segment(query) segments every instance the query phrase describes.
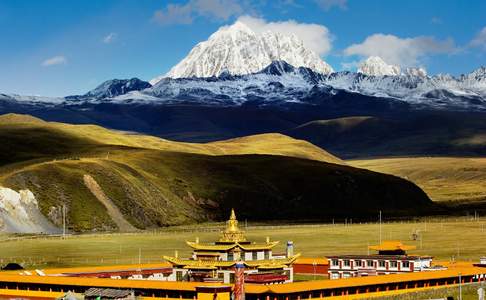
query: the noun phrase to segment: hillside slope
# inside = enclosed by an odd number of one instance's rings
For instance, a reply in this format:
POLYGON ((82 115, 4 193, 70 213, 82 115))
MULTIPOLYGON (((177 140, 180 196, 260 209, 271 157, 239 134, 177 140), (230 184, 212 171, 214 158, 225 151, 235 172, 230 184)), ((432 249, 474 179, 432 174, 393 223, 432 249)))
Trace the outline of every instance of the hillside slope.
POLYGON ((85 183, 86 176, 90 176, 97 184, 95 191, 103 191, 104 197, 114 204, 127 222, 139 229, 224 219, 230 207, 237 209, 242 218, 250 220, 328 220, 335 218, 375 219, 377 210, 382 210, 389 216, 413 215, 433 212, 436 208, 423 191, 413 184, 400 178, 324 161, 332 158, 332 162, 341 162, 310 144, 278 135, 259 136, 206 144, 194 144, 176 143, 152 137, 124 134, 93 126, 76 126, 54 123, 4 123, 0 122, 0 138, 10 143, 0 143, 0 185, 16 190, 29 189, 35 195, 41 212, 53 223, 59 226, 62 221, 61 209, 64 204, 67 210, 68 227, 75 231, 100 230, 119 230, 120 218, 115 222, 110 216, 106 203, 99 200, 100 192, 95 193, 85 183))
MULTIPOLYGON (((55 147, 44 148, 37 144, 33 145, 36 151, 45 154, 53 155, 57 151, 68 153, 72 150, 62 149, 62 145, 71 147, 74 152, 83 151, 83 147, 87 145, 100 144, 107 148, 114 146, 122 146, 148 149, 216 155, 245 154, 264 154, 289 156, 342 164, 341 160, 326 151, 303 140, 297 140, 278 133, 256 135, 237 139, 207 143, 188 143, 171 141, 152 136, 142 135, 133 133, 110 130, 96 125, 75 125, 53 122, 46 122, 28 115, 8 114, 0 116, 1 136, 7 140, 20 139, 18 146, 27 145, 29 138, 34 137, 33 143, 44 143, 57 146, 55 147), (56 139, 61 139, 58 146, 56 139), (52 136, 54 140, 47 140, 52 136)), ((0 166, 4 161, 0 157, 0 166)), ((32 153, 33 157, 40 155, 32 153)), ((20 160, 15 157, 15 161, 20 160)))
POLYGON ((457 201, 482 202, 486 201, 486 186, 484 183, 486 179, 486 158, 435 157, 405 157, 401 158, 388 158, 378 159, 356 160, 347 161, 350 165, 392 175, 398 176, 411 181, 415 183, 419 186, 435 201, 457 201))
POLYGON ((377 117, 361 116, 348 117, 333 119, 311 121, 295 128, 284 132, 292 137, 306 140, 331 152, 342 158, 360 158, 390 156, 483 156, 486 149, 486 115, 482 114, 450 113, 437 114, 433 113, 422 114, 418 113, 414 115, 407 115, 391 119, 377 117))

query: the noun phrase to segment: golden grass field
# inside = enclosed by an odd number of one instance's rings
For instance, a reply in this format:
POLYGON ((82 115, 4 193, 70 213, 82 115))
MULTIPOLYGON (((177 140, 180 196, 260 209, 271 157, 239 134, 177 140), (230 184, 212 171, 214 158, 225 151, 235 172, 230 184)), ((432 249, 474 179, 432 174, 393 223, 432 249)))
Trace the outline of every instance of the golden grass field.
POLYGON ((350 165, 375 171, 395 175, 407 179, 415 183, 425 191, 432 200, 437 201, 451 201, 460 200, 477 201, 486 199, 486 158, 467 158, 445 157, 410 157, 406 158, 392 158, 357 160, 351 160, 346 162, 350 165))
MULTIPOLYGON (((202 241, 213 241, 217 239, 224 224, 209 224, 205 225, 168 228, 157 231, 128 234, 107 234, 68 236, 65 240, 58 237, 18 236, 1 235, 0 258, 3 264, 10 261, 23 263, 30 267, 41 268, 59 266, 76 266, 138 263, 140 250, 142 262, 147 263, 161 262, 163 255, 173 255, 176 249, 180 256, 189 256, 190 248, 185 244, 185 240, 194 240, 197 236, 202 241)), ((471 220, 464 217, 459 219, 450 218, 442 220, 436 219, 432 221, 382 223, 382 239, 400 240, 405 243, 418 246, 411 254, 433 255, 436 260, 450 261, 453 256, 456 260, 478 261, 480 256, 486 255, 486 219, 471 220), (411 233, 418 230, 422 240, 411 241, 411 233)), ((294 240, 295 250, 305 257, 321 257, 334 254, 367 254, 367 246, 379 242, 379 224, 351 224, 346 225, 340 224, 273 226, 268 225, 248 226, 247 235, 250 240, 263 241, 268 236, 273 240, 281 241, 274 251, 283 252, 286 240, 294 240)))
POLYGON ((177 152, 213 155, 269 154, 303 158, 335 163, 342 164, 343 161, 324 150, 308 142, 296 139, 280 134, 274 133, 255 135, 222 141, 207 143, 189 143, 172 141, 153 136, 138 134, 107 129, 103 127, 95 125, 76 125, 54 122, 47 122, 29 115, 7 114, 5 115, 0 115, 0 126, 29 127, 37 129, 42 128, 73 136, 77 138, 83 138, 104 145, 110 145, 177 152))

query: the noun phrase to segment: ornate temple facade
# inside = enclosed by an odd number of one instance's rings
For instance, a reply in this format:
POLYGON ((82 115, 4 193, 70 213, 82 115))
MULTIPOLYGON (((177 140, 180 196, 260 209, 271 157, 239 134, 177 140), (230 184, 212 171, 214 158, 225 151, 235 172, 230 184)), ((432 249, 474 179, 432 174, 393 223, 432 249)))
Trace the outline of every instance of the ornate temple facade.
POLYGON ((239 229, 238 224, 234 210, 232 210, 225 230, 221 232, 219 240, 211 243, 202 243, 198 240, 185 242, 193 249, 192 257, 186 259, 180 258, 177 255, 173 257, 166 256, 163 258, 172 264, 176 280, 181 281, 212 281, 228 283, 234 283, 235 265, 238 262, 244 263, 245 281, 257 283, 269 283, 292 282, 293 278, 293 271, 292 264, 301 254, 293 255, 293 244, 288 241, 287 248, 285 255, 274 255, 272 249, 280 243, 277 241, 271 241, 268 237, 265 242, 259 243, 247 240, 245 232, 239 229))

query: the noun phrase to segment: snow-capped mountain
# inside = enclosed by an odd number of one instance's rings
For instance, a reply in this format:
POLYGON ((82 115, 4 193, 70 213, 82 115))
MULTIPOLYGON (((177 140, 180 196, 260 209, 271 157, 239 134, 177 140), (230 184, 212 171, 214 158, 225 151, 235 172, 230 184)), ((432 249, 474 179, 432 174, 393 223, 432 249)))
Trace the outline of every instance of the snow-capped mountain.
POLYGON ((111 98, 109 101, 121 102, 128 101, 132 102, 173 103, 189 102, 207 105, 240 105, 249 101, 253 103, 257 102, 263 105, 281 104, 286 102, 299 103, 305 103, 310 97, 315 99, 314 91, 326 91, 331 96, 341 90, 353 93, 380 98, 388 98, 394 100, 400 100, 420 107, 482 110, 486 109, 486 68, 481 68, 469 74, 456 78, 444 75, 432 76, 427 76, 424 70, 418 69, 409 69, 399 75, 372 76, 361 73, 347 72, 340 72, 328 74, 322 74, 305 67, 295 67, 283 61, 275 61, 259 72, 246 75, 232 75, 228 72, 224 72, 217 76, 206 78, 164 78, 151 88, 126 94, 111 98))
POLYGON ((245 75, 259 72, 273 61, 284 61, 296 67, 307 67, 318 73, 327 74, 333 72, 332 67, 325 62, 314 52, 306 47, 301 39, 293 34, 289 35, 268 31, 261 33, 257 33, 241 21, 237 21, 234 25, 223 27, 211 35, 209 39, 196 45, 184 59, 170 70, 167 74, 152 79, 150 83, 154 85, 165 77, 173 78, 208 77, 218 76, 224 72, 234 75, 245 75))
POLYGON ((54 98, 31 96, 7 95, 0 94, 0 105, 9 105, 16 102, 25 105, 54 105, 70 106, 84 103, 91 104, 107 103, 118 104, 136 104, 165 105, 180 104, 234 106, 249 104, 260 106, 283 105, 287 103, 311 105, 315 105, 344 92, 356 99, 361 95, 374 98, 378 101, 398 101, 409 104, 418 109, 486 110, 486 68, 482 67, 470 73, 456 78, 449 75, 428 76, 422 69, 408 69, 399 75, 375 76, 352 72, 339 72, 328 74, 323 74, 306 67, 295 67, 284 61, 274 61, 258 72, 244 75, 232 75, 229 71, 225 71, 216 76, 201 78, 197 77, 185 78, 164 78, 153 86, 146 82, 136 79, 107 81, 85 95, 54 98))
POLYGON ((83 95, 69 96, 65 98, 71 100, 95 99, 99 99, 110 98, 125 94, 132 91, 139 91, 153 86, 149 83, 141 80, 137 78, 133 78, 129 79, 114 79, 105 81, 94 89, 83 95))
POLYGON ((265 104, 292 102, 300 102, 311 89, 315 85, 322 81, 324 75, 315 72, 307 68, 301 67, 297 68, 283 61, 274 61, 259 72, 246 75, 233 75, 226 71, 222 73, 217 77, 201 78, 194 77, 190 78, 164 78, 151 88, 138 92, 133 92, 110 99, 117 102, 129 100, 134 101, 141 99, 168 103, 181 102, 187 102, 205 104, 239 105, 249 101, 265 104))
POLYGON ((360 73, 373 76, 396 76, 401 75, 401 71, 399 66, 387 64, 383 59, 377 56, 371 56, 368 58, 359 65, 357 72, 360 73))

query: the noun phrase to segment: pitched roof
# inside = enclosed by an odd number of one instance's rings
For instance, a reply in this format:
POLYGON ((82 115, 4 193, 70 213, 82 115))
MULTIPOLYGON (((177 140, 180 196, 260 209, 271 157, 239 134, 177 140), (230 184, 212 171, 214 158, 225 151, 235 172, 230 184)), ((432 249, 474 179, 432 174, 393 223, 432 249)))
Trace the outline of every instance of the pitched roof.
MULTIPOLYGON (((164 256, 163 258, 174 265, 178 266, 182 266, 185 268, 194 268, 194 269, 211 267, 209 268, 221 267, 228 268, 233 266, 239 261, 214 261, 200 260, 182 259, 174 257, 164 256)), ((259 260, 243 261, 244 265, 248 267, 272 267, 285 265, 286 266, 292 264, 300 255, 300 253, 289 258, 277 259, 263 260, 259 260)))
POLYGON ((379 245, 377 245, 369 246, 369 249, 379 251, 395 251, 400 250, 405 251, 412 250, 416 248, 415 246, 404 245, 401 241, 384 241, 379 245))

